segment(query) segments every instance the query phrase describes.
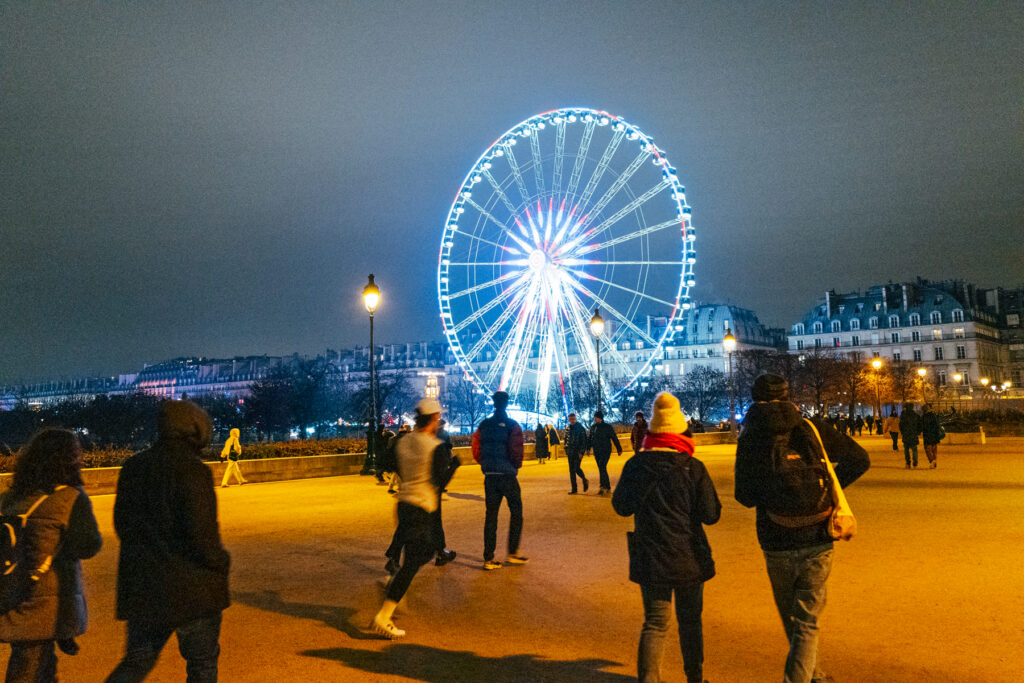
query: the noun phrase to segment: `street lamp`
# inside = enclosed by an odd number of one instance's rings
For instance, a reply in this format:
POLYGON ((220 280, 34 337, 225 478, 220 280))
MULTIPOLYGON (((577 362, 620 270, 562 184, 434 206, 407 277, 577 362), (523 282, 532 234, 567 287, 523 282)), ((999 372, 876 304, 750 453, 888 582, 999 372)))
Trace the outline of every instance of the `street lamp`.
POLYGON ((375 447, 377 434, 379 430, 376 399, 375 355, 373 332, 374 313, 380 298, 380 291, 374 280, 374 275, 370 273, 367 285, 363 288, 363 295, 364 305, 369 314, 370 330, 369 369, 369 376, 372 428, 367 440, 367 451, 361 475, 368 475, 374 472, 375 447))
POLYGON ((731 434, 736 437, 735 410, 735 403, 732 356, 736 346, 736 339, 728 327, 722 342, 724 350, 727 352, 729 361, 729 380, 730 402, 730 410, 729 421, 731 434))
POLYGON ((596 362, 597 372, 598 407, 598 411, 603 411, 602 391, 600 365, 600 339, 604 331, 605 324, 603 318, 601 317, 597 308, 595 308, 593 317, 590 322, 590 328, 591 332, 595 338, 596 362))
POLYGON ((871 361, 871 367, 873 368, 875 380, 876 406, 875 406, 877 413, 875 418, 881 420, 880 394, 879 389, 879 372, 882 366, 882 362, 878 357, 871 361))
POLYGON ((926 394, 926 378, 927 372, 926 368, 922 367, 917 369, 917 373, 920 379, 921 385, 921 394, 922 402, 926 402, 927 399, 926 394))
POLYGON ((953 375, 953 378, 956 383, 956 404, 958 409, 962 409, 961 400, 961 383, 963 379, 963 375, 958 372, 953 375))

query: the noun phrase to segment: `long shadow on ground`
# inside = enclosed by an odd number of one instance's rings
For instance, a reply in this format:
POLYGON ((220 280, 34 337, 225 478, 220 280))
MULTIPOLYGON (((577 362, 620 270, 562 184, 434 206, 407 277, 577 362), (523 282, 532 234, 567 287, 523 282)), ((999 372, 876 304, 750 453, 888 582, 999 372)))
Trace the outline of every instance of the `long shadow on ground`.
POLYGON ((485 657, 466 651, 453 651, 412 644, 393 644, 380 651, 339 648, 303 651, 303 655, 341 662, 349 667, 370 673, 395 675, 429 683, 447 683, 451 681, 486 681, 490 683, 506 683, 584 681, 591 683, 626 683, 635 677, 602 671, 606 666, 619 666, 619 663, 601 659, 551 660, 528 654, 499 657, 485 657))
POLYGON ((294 617, 319 621, 332 628, 336 629, 357 640, 377 639, 379 637, 369 633, 350 622, 357 610, 344 606, 322 605, 284 601, 277 591, 265 590, 260 592, 252 593, 232 591, 233 601, 259 609, 278 613, 294 617))
POLYGON ((477 494, 470 494, 454 492, 449 491, 444 494, 454 499, 469 500, 480 501, 484 501, 484 496, 477 494))

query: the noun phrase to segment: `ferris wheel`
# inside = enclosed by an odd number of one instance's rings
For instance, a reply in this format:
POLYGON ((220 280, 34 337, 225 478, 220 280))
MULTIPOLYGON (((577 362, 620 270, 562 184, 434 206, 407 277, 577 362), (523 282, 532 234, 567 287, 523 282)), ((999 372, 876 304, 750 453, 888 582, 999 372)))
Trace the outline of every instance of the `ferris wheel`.
POLYGON ((460 366, 482 392, 505 390, 520 409, 545 413, 571 411, 574 388, 597 371, 599 343, 601 382, 611 396, 651 373, 681 311, 689 308, 689 288, 693 286, 694 235, 684 189, 674 168, 648 135, 618 116, 587 108, 567 108, 536 115, 514 126, 488 147, 472 167, 455 196, 444 227, 438 266, 439 304, 447 341, 460 366), (595 342, 589 327, 595 308, 606 322, 604 334, 595 342))

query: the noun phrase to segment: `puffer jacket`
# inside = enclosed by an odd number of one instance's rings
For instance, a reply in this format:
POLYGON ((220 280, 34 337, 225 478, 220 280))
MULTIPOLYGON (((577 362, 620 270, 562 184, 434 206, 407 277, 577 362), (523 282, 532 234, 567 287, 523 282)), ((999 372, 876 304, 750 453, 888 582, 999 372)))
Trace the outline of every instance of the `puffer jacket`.
POLYGON ((921 420, 919 415, 912 409, 904 409, 899 420, 901 439, 904 445, 915 446, 919 443, 919 438, 921 430, 921 420))
MULTIPOLYGON (((10 578, 19 586, 23 586, 27 596, 0 616, 0 642, 71 639, 84 633, 87 626, 87 611, 81 576, 81 560, 95 556, 103 544, 89 497, 80 488, 60 487, 44 500, 29 517, 17 540, 24 557, 10 578), (52 557, 52 566, 34 582, 28 577, 32 569, 44 563, 47 557, 52 557)), ((9 491, 0 498, 0 508, 6 514, 23 514, 45 493, 39 490, 17 498, 9 491)))
POLYGON ((472 438, 472 452, 475 461, 479 463, 484 474, 507 474, 516 475, 522 465, 524 440, 522 430, 518 423, 507 416, 504 411, 496 411, 492 416, 482 421, 472 438))
POLYGON ((703 463, 688 454, 674 451, 648 450, 633 455, 625 464, 612 498, 612 505, 618 514, 624 516, 634 515, 635 528, 630 543, 630 581, 645 585, 676 585, 707 581, 715 575, 715 569, 711 551, 703 525, 716 523, 720 517, 721 505, 713 484, 703 463))
MULTIPOLYGON (((805 425, 805 435, 810 442, 816 443, 816 438, 810 428, 804 421, 794 404, 786 401, 755 402, 744 419, 737 445, 735 465, 735 499, 746 507, 756 507, 756 527, 759 542, 763 550, 794 550, 833 542, 827 530, 827 519, 812 525, 795 528, 776 525, 768 516, 773 444, 776 436, 787 434, 799 425, 805 425)), ((822 420, 815 419, 814 422, 841 486, 845 488, 869 469, 871 463, 867 452, 850 437, 842 434, 822 420)))

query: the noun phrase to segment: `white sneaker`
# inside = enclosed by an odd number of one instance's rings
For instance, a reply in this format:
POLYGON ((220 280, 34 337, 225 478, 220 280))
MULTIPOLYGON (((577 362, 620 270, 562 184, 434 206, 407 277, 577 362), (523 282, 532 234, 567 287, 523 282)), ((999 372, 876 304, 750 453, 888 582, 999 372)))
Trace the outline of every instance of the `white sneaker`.
POLYGON ((509 555, 506 560, 507 563, 516 565, 520 565, 524 564, 528 562, 528 558, 517 554, 513 555, 509 555))
POLYGON ((398 639, 403 637, 407 634, 404 630, 397 628, 393 622, 389 620, 385 621, 379 619, 375 616, 371 626, 374 631, 388 639, 398 639))

